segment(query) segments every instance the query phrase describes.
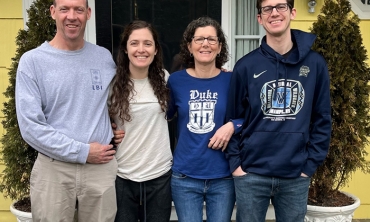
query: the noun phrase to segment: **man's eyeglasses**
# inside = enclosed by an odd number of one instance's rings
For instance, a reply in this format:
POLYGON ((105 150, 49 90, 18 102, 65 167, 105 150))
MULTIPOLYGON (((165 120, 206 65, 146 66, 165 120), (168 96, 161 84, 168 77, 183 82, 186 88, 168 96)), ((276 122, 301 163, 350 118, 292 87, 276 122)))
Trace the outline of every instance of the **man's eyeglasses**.
POLYGON ((261 7, 260 12, 262 14, 266 14, 264 15, 271 14, 274 8, 278 11, 276 12, 284 12, 288 10, 291 6, 287 3, 280 3, 282 4, 278 4, 274 6, 269 6, 261 7))
POLYGON ((200 45, 203 44, 204 41, 207 40, 209 44, 213 45, 217 44, 218 40, 218 37, 214 36, 210 36, 206 38, 201 36, 194 36, 193 39, 195 43, 200 45))

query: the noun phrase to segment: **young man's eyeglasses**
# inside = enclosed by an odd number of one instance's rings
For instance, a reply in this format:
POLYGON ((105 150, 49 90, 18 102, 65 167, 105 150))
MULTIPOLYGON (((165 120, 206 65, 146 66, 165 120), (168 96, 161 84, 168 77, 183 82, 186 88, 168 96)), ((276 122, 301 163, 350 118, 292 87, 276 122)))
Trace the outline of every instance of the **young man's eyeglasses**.
POLYGON ((201 36, 194 36, 193 39, 195 43, 200 45, 203 44, 204 41, 207 40, 209 44, 214 45, 215 43, 216 45, 218 41, 218 37, 214 36, 210 36, 206 38, 201 36))
POLYGON ((290 7, 291 6, 287 3, 280 3, 282 4, 278 4, 274 6, 269 6, 261 7, 260 12, 262 14, 266 14, 264 15, 271 14, 274 8, 278 11, 276 12, 283 12, 287 11, 290 7))

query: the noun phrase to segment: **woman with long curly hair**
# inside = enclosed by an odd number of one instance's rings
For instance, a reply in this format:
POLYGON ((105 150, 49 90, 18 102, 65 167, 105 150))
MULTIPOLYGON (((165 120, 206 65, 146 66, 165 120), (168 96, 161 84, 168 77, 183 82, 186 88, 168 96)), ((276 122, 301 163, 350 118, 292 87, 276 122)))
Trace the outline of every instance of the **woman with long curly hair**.
POLYGON ((116 158, 118 163, 118 170, 116 182, 117 212, 115 221, 124 222, 142 221, 155 222, 169 221, 171 210, 171 196, 170 185, 172 158, 166 114, 169 92, 166 83, 169 75, 164 69, 163 65, 162 52, 157 33, 150 24, 144 21, 136 20, 127 25, 122 33, 117 60, 117 70, 111 86, 110 107, 110 114, 113 121, 117 126, 117 131, 125 131, 125 136, 117 148, 116 158))
POLYGON ((234 183, 231 174, 228 163, 223 152, 226 147, 231 136, 237 129, 232 122, 225 123, 226 106, 231 74, 220 69, 228 59, 228 49, 225 36, 218 22, 208 17, 202 17, 191 22, 187 27, 183 35, 180 54, 187 68, 170 75, 168 82, 171 97, 167 114, 169 119, 177 114, 178 120, 178 140, 174 155, 174 162, 171 183, 172 196, 179 221, 203 222, 203 204, 206 203, 206 213, 207 221, 218 222, 230 221, 235 201, 234 183))

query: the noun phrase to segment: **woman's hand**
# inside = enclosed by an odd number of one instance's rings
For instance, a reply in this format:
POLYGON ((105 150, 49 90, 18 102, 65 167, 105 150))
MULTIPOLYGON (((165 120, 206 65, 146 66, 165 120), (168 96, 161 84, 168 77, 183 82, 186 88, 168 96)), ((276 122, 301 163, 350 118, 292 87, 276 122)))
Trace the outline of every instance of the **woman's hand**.
POLYGON ((115 130, 117 129, 117 125, 114 123, 111 124, 112 126, 114 137, 113 136, 114 145, 117 146, 121 143, 125 135, 125 132, 122 130, 115 130))
POLYGON ((234 132, 234 126, 232 122, 228 122, 218 129, 214 135, 210 140, 208 147, 214 149, 219 150, 217 149, 222 149, 223 152, 226 148, 230 139, 234 132))

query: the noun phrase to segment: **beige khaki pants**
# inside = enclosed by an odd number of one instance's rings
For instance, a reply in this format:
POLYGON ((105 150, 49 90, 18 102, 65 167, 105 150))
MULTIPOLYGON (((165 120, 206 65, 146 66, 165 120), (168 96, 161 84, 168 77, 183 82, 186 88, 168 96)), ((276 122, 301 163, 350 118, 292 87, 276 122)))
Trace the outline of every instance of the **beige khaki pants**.
POLYGON ((107 164, 77 164, 58 161, 41 154, 39 154, 33 167, 31 175, 30 184, 32 217, 34 222, 73 222, 76 206, 77 207, 77 217, 79 222, 113 222, 117 211, 116 202, 115 182, 117 171, 117 162, 115 158, 107 164))

